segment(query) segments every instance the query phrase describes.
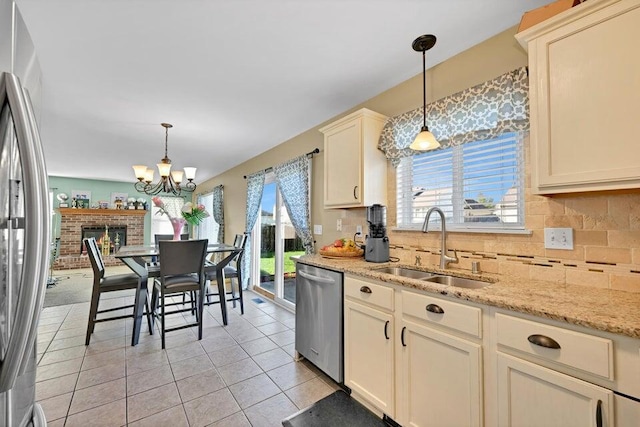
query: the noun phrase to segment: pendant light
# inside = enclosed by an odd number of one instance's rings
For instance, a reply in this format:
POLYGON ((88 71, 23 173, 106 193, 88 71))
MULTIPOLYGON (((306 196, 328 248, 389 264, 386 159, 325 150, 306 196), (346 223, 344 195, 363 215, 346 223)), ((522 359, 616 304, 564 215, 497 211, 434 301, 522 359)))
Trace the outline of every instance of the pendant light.
POLYGON ((418 52, 422 52, 423 62, 423 125, 420 132, 411 144, 410 148, 417 151, 426 151, 436 149, 440 147, 440 143, 435 138, 433 134, 429 130, 426 124, 426 113, 427 109, 426 104, 426 51, 432 48, 436 42, 436 37, 433 35, 427 34, 429 35, 423 35, 415 39, 412 44, 413 49, 418 52))

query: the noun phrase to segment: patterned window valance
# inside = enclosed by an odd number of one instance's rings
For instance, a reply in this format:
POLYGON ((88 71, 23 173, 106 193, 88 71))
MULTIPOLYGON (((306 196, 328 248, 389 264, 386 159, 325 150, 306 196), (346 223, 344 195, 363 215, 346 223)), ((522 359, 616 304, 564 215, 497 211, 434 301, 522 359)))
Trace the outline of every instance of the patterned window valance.
MULTIPOLYGON (((427 109, 427 125, 443 148, 497 137, 503 133, 515 131, 527 131, 529 127, 528 106, 528 78, 525 66, 491 80, 428 104, 427 109)), ((395 117, 388 119, 383 129, 377 146, 396 167, 401 159, 420 153, 409 148, 409 146, 422 127, 422 106, 395 117)))

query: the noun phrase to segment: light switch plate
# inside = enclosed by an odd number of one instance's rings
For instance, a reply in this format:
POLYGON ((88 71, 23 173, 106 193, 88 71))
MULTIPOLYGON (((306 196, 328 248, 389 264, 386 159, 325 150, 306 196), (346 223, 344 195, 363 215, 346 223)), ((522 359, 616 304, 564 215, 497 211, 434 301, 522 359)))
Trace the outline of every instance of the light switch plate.
POLYGON ((573 232, 572 228, 544 228, 544 238, 545 248, 549 249, 572 250, 574 249, 573 242, 573 232))
POLYGON ((361 235, 362 233, 362 227, 361 225, 357 225, 356 228, 356 234, 357 234, 361 235))
POLYGON ((336 231, 342 231, 342 219, 337 219, 336 226, 336 231))
POLYGON ((322 225, 314 224, 313 234, 314 233, 316 235, 322 235, 322 225))

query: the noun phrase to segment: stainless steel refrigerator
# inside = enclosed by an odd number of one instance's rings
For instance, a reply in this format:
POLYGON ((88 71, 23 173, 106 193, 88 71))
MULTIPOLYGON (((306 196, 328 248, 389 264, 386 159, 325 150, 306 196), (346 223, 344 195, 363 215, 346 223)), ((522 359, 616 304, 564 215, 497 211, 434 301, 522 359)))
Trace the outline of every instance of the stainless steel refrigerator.
POLYGON ((39 317, 42 307, 46 285, 49 256, 49 201, 47 176, 42 148, 29 96, 16 75, 0 72, 0 427, 15 427, 29 425, 40 426, 47 425, 41 406, 35 403, 36 353, 36 336, 39 317))

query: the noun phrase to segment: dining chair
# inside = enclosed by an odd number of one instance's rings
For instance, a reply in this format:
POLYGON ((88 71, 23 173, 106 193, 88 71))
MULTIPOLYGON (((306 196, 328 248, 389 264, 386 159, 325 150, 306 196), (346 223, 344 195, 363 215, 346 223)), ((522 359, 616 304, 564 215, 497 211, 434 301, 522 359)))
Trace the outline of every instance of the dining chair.
POLYGON ((198 325, 198 340, 202 339, 203 311, 203 298, 205 291, 205 282, 204 265, 208 242, 207 238, 199 240, 171 241, 163 240, 159 241, 160 276, 155 279, 151 302, 153 316, 160 319, 161 329, 161 340, 162 348, 165 348, 165 333, 198 325), (169 328, 166 327, 165 320, 167 315, 175 314, 192 311, 192 307, 186 309, 182 303, 167 303, 167 297, 186 292, 193 292, 197 297, 196 309, 195 313, 196 323, 189 323, 169 328), (166 311, 167 307, 175 307, 177 306, 183 307, 166 311), (160 315, 156 312, 160 309, 160 315))
MULTIPOLYGON (((134 304, 115 307, 99 310, 100 296, 104 293, 138 288, 140 277, 134 273, 105 276, 105 265, 102 256, 95 238, 91 237, 83 240, 93 271, 93 287, 90 305, 90 310, 86 336, 85 345, 89 345, 91 336, 94 331, 95 324, 101 322, 126 318, 135 316, 135 311, 127 315, 122 315, 98 318, 100 314, 131 308, 134 309, 134 304)), ((153 334, 150 309, 148 298, 145 302, 147 319, 149 326, 150 333, 153 334)))
MULTIPOLYGON (((226 266, 224 266, 222 270, 224 279, 230 279, 230 291, 225 291, 227 295, 231 295, 231 298, 225 299, 228 301, 232 301, 234 309, 236 306, 236 301, 239 301, 241 312, 241 314, 244 314, 242 287, 241 263, 246 243, 248 237, 248 233, 244 233, 235 235, 233 246, 242 249, 226 266), (233 279, 236 279, 236 283, 238 288, 238 296, 236 296, 233 283, 233 279)), ((208 282, 211 282, 216 279, 216 270, 209 268, 206 273, 208 282)), ((217 293, 207 293, 207 301, 209 304, 209 298, 217 293)))

